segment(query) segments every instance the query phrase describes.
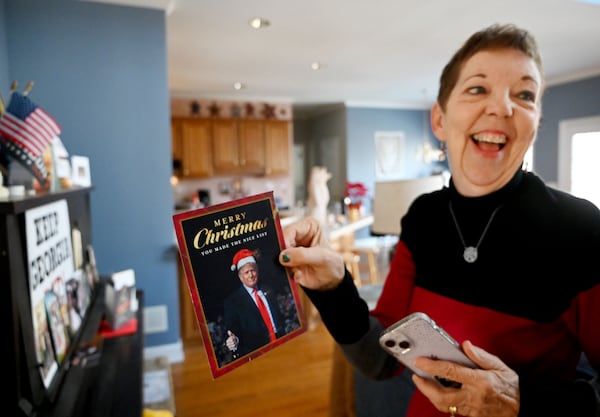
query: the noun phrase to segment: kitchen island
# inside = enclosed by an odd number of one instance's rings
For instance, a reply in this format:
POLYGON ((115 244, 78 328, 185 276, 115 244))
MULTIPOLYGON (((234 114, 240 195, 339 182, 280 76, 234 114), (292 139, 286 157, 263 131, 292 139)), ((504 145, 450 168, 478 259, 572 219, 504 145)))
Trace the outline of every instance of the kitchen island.
MULTIPOLYGON (((345 236, 354 234, 358 230, 373 224, 374 218, 372 215, 366 215, 354 221, 347 221, 340 223, 329 224, 324 226, 325 233, 329 241, 335 241, 345 236)), ((289 215, 280 215, 280 223, 283 228, 299 220, 303 217, 296 215, 289 215)))

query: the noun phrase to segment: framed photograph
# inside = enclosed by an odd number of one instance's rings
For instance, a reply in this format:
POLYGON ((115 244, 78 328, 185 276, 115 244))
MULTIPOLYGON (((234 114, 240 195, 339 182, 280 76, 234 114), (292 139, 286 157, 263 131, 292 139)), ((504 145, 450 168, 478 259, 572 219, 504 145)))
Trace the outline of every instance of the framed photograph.
POLYGON ((403 156, 405 153, 405 136, 403 131, 377 131, 374 138, 375 142, 376 159, 375 163, 376 171, 376 180, 382 180, 399 179, 402 172, 403 156))
POLYGON ((48 324, 49 326, 51 337, 57 363, 61 364, 65 358, 69 344, 69 337, 67 327, 63 320, 58 299, 56 295, 53 291, 47 291, 44 299, 48 324))
POLYGON ((39 368, 44 385, 47 389, 58 370, 58 365, 56 358, 46 313, 45 300, 41 299, 33 307, 32 311, 34 319, 33 321, 35 345, 37 364, 39 368))
POLYGON ((173 220, 182 264, 185 272, 187 284, 209 362, 213 378, 219 377, 301 334, 306 330, 298 286, 278 260, 279 254, 284 247, 282 231, 272 191, 208 207, 175 214, 173 220))
POLYGON ((91 178, 89 158, 84 156, 73 155, 71 158, 72 178, 72 185, 87 187, 91 186, 91 178))
POLYGON ((71 335, 74 336, 80 327, 83 321, 84 315, 81 309, 79 301, 79 295, 81 282, 78 280, 76 274, 66 282, 66 290, 68 307, 69 315, 69 319, 71 335))
POLYGON ((89 286, 93 289, 100 280, 99 271, 98 273, 96 258, 94 249, 92 245, 88 244, 85 251, 87 259, 87 264, 86 262, 85 268, 86 274, 89 282, 89 286))
POLYGON ((113 273, 109 276, 109 285, 106 286, 105 301, 106 306, 105 313, 106 322, 112 330, 118 330, 124 325, 134 319, 137 311, 137 303, 135 281, 135 271, 132 269, 128 269, 113 273))

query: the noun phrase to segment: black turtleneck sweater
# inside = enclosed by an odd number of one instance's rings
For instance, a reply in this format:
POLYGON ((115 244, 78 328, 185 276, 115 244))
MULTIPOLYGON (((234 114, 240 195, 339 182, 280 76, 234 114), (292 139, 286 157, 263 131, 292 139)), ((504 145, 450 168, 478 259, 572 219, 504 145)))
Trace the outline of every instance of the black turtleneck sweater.
MULTIPOLYGON (((592 203, 546 186, 536 174, 519 171, 504 188, 483 197, 462 197, 452 185, 417 198, 402 219, 400 240, 381 296, 375 309, 370 314, 385 328, 413 311, 424 311, 459 342, 467 339, 498 357, 519 374, 521 399, 520 416, 592 416, 593 394, 588 385, 577 383, 576 366, 583 351, 594 369, 600 368, 600 211, 592 203), (467 246, 478 246, 478 259, 471 264, 463 259, 464 246, 457 229, 457 224, 467 246)), ((365 354, 381 355, 376 338, 364 336, 374 327, 368 318, 369 314, 347 274, 344 283, 335 290, 324 292, 306 290, 334 338, 345 347, 361 344, 361 357, 350 358, 358 367, 373 363, 372 358, 366 359, 365 354), (369 338, 370 348, 364 347, 369 338)), ((411 400, 407 416, 442 416, 418 390, 411 400)))

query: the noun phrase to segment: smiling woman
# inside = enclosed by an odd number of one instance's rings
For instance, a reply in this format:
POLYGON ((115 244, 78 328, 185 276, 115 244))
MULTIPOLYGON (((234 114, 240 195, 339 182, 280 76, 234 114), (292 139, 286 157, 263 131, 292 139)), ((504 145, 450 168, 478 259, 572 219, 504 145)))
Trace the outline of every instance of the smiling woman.
POLYGON ((463 351, 479 368, 477 372, 456 362, 420 357, 413 362, 418 371, 461 383, 461 390, 450 390, 413 372, 411 379, 417 388, 410 398, 406 416, 438 416, 446 410, 453 415, 498 415, 515 416, 560 415, 597 416, 599 385, 582 383, 577 374, 577 363, 584 354, 596 371, 600 370, 600 340, 593 318, 600 316, 600 278, 597 272, 597 250, 600 245, 600 211, 591 203, 550 187, 537 174, 522 169, 523 160, 537 133, 540 116, 543 80, 541 61, 533 34, 512 24, 494 24, 475 33, 458 49, 442 72, 438 102, 433 106, 431 120, 435 136, 447 145, 451 174, 448 186, 416 197, 400 220, 401 229, 388 276, 375 308, 370 310, 358 292, 353 275, 347 270, 342 278, 338 269, 343 262, 321 238, 323 229, 308 221, 294 223, 284 231, 288 246, 282 263, 292 270, 330 332, 356 370, 376 380, 392 379, 406 369, 381 349, 378 340, 383 330, 414 312, 425 312, 458 341, 463 351), (569 276, 559 286, 544 286, 550 297, 538 298, 542 276, 569 276), (519 335, 519 347, 504 342, 509 335, 519 335))

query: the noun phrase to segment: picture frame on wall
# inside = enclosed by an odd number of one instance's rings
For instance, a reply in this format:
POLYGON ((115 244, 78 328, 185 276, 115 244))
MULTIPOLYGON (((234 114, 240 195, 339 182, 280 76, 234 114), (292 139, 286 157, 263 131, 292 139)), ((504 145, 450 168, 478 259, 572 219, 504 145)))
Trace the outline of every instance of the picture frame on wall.
POLYGON ((403 160, 403 156, 405 152, 405 136, 403 131, 377 131, 374 137, 375 143, 376 159, 375 163, 377 180, 384 180, 401 179, 403 160))

